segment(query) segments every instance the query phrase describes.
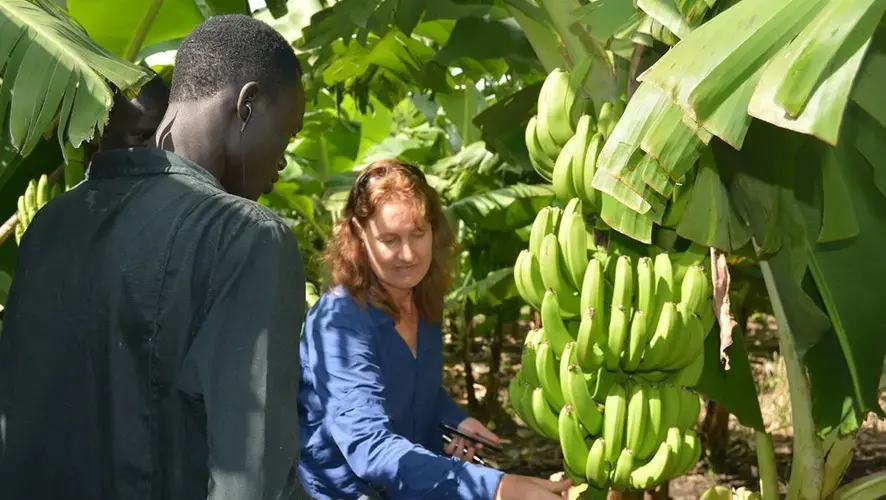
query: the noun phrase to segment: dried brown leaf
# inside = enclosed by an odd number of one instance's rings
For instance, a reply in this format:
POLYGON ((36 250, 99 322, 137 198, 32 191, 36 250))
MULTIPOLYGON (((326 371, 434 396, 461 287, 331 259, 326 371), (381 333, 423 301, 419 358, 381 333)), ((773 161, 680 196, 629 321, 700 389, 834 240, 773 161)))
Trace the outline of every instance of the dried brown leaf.
POLYGON ((714 296, 713 304, 717 321, 720 326, 720 360, 726 371, 730 370, 730 361, 727 351, 732 343, 732 331, 737 324, 731 311, 729 292, 731 279, 727 264, 726 254, 711 246, 711 276, 714 296))

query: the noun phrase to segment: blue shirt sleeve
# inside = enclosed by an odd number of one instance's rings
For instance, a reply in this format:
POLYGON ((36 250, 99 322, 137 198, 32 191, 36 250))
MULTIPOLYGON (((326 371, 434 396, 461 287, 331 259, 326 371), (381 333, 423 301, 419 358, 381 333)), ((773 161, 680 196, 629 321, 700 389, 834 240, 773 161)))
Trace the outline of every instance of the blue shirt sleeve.
POLYGON ((441 386, 438 392, 437 403, 438 414, 440 415, 442 423, 457 427, 462 421, 468 417, 465 411, 460 408, 454 401, 445 387, 441 386))
POLYGON ((330 297, 330 305, 317 312, 317 328, 312 329, 317 357, 317 375, 326 379, 316 381, 318 393, 327 410, 325 424, 348 464, 357 476, 377 487, 384 488, 386 497, 393 499, 419 498, 432 499, 492 499, 503 473, 497 470, 438 455, 393 432, 385 407, 385 389, 375 353, 376 345, 368 319, 349 297, 330 297))

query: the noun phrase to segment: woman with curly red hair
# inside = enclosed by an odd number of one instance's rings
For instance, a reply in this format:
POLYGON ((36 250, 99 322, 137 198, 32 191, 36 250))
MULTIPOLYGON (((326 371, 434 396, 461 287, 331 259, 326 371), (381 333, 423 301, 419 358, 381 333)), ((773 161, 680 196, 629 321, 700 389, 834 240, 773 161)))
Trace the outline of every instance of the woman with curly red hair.
POLYGON ((383 160, 368 166, 355 181, 325 254, 330 287, 307 315, 301 346, 301 378, 299 400, 301 454, 299 472, 305 488, 314 499, 525 499, 554 500, 570 486, 568 481, 556 483, 534 478, 510 475, 471 462, 479 446, 456 436, 444 449, 440 427, 442 422, 498 445, 499 438, 456 405, 442 385, 442 333, 443 299, 450 287, 454 239, 439 198, 417 167, 394 160, 383 160))

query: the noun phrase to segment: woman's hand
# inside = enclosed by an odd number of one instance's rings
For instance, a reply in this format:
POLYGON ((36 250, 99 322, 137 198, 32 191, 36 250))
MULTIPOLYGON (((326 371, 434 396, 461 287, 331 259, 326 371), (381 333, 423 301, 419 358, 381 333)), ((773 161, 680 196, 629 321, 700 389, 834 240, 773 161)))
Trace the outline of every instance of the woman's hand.
POLYGON ((570 479, 564 479, 556 482, 537 478, 518 475, 506 474, 502 478, 496 491, 495 496, 495 500, 556 500, 568 498, 569 489, 573 486, 570 479))
MULTIPOLYGON (((465 461, 470 462, 478 451, 482 449, 483 445, 458 436, 453 436, 452 441, 443 449, 447 454, 465 461)), ((468 435, 472 435, 498 446, 500 445, 500 438, 494 433, 490 431, 479 421, 472 417, 468 417, 461 422, 458 426, 458 430, 468 435)))

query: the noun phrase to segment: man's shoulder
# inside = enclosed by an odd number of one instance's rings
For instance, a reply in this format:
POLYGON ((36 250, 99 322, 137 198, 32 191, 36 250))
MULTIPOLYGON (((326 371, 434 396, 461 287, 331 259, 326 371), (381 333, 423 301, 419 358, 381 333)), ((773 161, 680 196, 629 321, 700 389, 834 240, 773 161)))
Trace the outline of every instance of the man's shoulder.
POLYGON ((199 205, 194 208, 188 216, 189 224, 192 228, 197 225, 200 229, 197 234, 208 232, 224 235, 223 239, 235 240, 245 238, 249 238, 259 235, 276 237, 294 241, 295 237, 287 223, 271 209, 261 204, 223 191, 219 191, 203 199, 199 205))

